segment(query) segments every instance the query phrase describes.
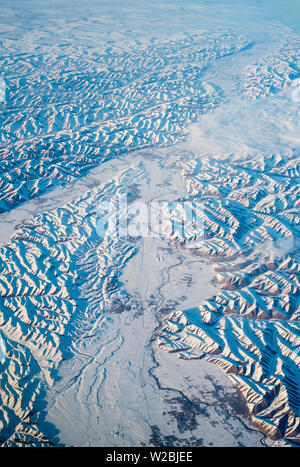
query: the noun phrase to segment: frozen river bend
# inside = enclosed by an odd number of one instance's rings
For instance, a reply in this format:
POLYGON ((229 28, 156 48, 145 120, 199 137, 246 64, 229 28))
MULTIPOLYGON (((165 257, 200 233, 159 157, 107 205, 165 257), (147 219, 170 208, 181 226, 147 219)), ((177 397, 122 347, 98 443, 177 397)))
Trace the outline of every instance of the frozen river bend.
POLYGON ((224 446, 298 445, 300 437, 299 320, 300 37, 292 0, 284 11, 279 0, 271 14, 262 6, 220 3, 221 19, 216 14, 215 5, 194 1, 182 8, 179 3, 138 7, 126 1, 114 6, 89 0, 85 13, 75 1, 72 11, 58 2, 52 11, 28 0, 22 17, 5 1, 0 46, 1 81, 0 180, 0 437, 1 445, 224 446))

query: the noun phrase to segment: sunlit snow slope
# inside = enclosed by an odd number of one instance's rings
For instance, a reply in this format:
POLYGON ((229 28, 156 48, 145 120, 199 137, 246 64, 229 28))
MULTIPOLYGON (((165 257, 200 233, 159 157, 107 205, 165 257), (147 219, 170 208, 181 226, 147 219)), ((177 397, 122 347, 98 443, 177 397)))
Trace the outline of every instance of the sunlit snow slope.
POLYGON ((38 0, 3 2, 0 13, 0 74, 2 91, 0 102, 0 226, 3 242, 0 246, 0 444, 4 446, 95 445, 233 445, 300 444, 300 356, 299 272, 300 84, 300 30, 296 2, 276 0, 271 12, 266 2, 189 1, 143 2, 120 1, 54 2, 51 8, 38 0), (112 223, 103 239, 97 230, 99 202, 109 200, 116 203, 125 194, 129 204, 139 201, 191 202, 200 204, 204 214, 203 237, 193 248, 177 232, 159 239, 115 236, 112 223), (6 234, 7 224, 16 223, 22 221, 12 233, 6 234))

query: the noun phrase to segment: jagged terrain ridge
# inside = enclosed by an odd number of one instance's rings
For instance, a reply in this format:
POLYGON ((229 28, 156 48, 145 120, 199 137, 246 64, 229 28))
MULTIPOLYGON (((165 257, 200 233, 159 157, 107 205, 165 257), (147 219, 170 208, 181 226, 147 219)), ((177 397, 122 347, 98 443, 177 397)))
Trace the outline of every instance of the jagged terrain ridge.
POLYGON ((222 97, 216 88, 203 80, 202 75, 209 63, 222 57, 236 53, 251 45, 234 34, 220 34, 208 39, 188 35, 183 39, 125 51, 108 49, 102 54, 85 50, 66 49, 50 53, 14 55, 0 58, 1 67, 5 71, 7 84, 6 103, 1 112, 0 154, 1 158, 0 175, 0 211, 6 211, 58 184, 72 180, 103 161, 126 151, 155 144, 164 145, 176 142, 183 138, 183 128, 197 119, 199 115, 217 106, 221 101, 222 97))
MULTIPOLYGON (((66 412, 60 412, 57 427, 46 426, 47 415, 51 419, 49 406, 45 404, 61 390, 72 408, 72 392, 65 391, 80 359, 95 360, 94 365, 99 369, 98 352, 111 352, 108 342, 114 339, 124 360, 103 356, 103 366, 91 376, 78 378, 74 412, 80 413, 81 404, 86 406, 86 441, 103 439, 122 443, 122 430, 110 421, 110 405, 101 411, 102 425, 97 425, 95 404, 99 402, 98 394, 116 403, 115 417, 130 419, 126 426, 136 431, 135 439, 140 440, 139 424, 131 416, 138 406, 133 398, 140 398, 155 412, 159 411, 158 399, 145 396, 147 387, 162 396, 151 371, 143 381, 138 365, 131 373, 135 361, 128 350, 140 330, 136 317, 141 308, 145 318, 157 307, 157 316, 161 323, 159 347, 189 360, 202 374, 201 364, 212 362, 227 374, 247 404, 253 423, 274 441, 283 438, 287 444, 299 444, 299 139, 297 132, 289 135, 288 125, 294 125, 297 103, 288 96, 300 75, 299 35, 282 18, 288 9, 277 12, 277 21, 266 4, 263 9, 255 2, 255 16, 250 5, 222 3, 206 13, 207 4, 199 9, 174 2, 161 8, 135 7, 118 11, 97 2, 94 10, 89 1, 74 12, 53 5, 40 10, 40 1, 29 8, 3 2, 1 25, 0 55, 1 79, 5 79, 5 97, 0 100, 0 213, 3 220, 8 211, 19 220, 20 209, 24 209, 22 220, 35 210, 26 201, 37 197, 36 205, 41 213, 43 198, 38 198, 57 186, 88 192, 61 207, 61 197, 55 205, 57 190, 52 191, 54 209, 28 220, 0 247, 0 446, 49 446, 59 442, 57 431, 66 412), (158 300, 164 280, 162 265, 154 261, 155 273, 162 280, 149 303, 141 298, 129 280, 128 289, 118 279, 143 241, 116 241, 113 230, 102 240, 96 233, 97 205, 101 200, 115 200, 126 185, 135 200, 137 185, 146 178, 143 164, 129 168, 90 192, 96 180, 74 183, 89 170, 113 158, 112 169, 118 166, 118 157, 125 153, 134 160, 136 153, 128 151, 183 142, 190 124, 199 120, 205 130, 205 119, 202 116, 215 109, 208 130, 201 133, 193 148, 197 155, 210 153, 201 159, 178 148, 178 177, 169 180, 170 172, 166 163, 171 153, 163 150, 153 156, 161 162, 146 174, 154 199, 160 191, 156 176, 166 170, 162 185, 166 192, 183 179, 188 192, 187 200, 204 206, 204 238, 193 246, 191 275, 184 277, 182 262, 175 271, 183 274, 182 281, 193 282, 204 270, 195 264, 202 255, 212 263, 219 293, 200 303, 200 279, 195 308, 186 309, 190 304, 165 298, 166 303, 158 300), (235 104, 245 107, 250 127, 258 112, 262 100, 269 118, 263 120, 262 131, 267 136, 264 144, 250 138, 242 122, 232 134, 231 115, 235 113, 235 104), (128 310, 132 321, 118 335, 105 325, 113 315, 128 310), (273 129, 282 126, 288 128, 278 154, 265 154, 267 143, 277 138, 273 129), (115 393, 112 385, 119 382, 118 376, 102 381, 128 359, 128 371, 132 377, 124 380, 115 393), (232 139, 234 151, 261 152, 261 157, 223 156, 231 151, 223 141, 232 139), (222 142, 215 132, 215 120, 223 121, 222 142), (209 144, 202 145, 201 135, 213 135, 209 144), (138 393, 131 381, 140 380, 142 392, 138 393), (272 114, 272 102, 276 101, 280 112, 272 114), (222 148, 222 157, 214 155, 219 142, 222 148), (100 438, 89 436, 101 426, 100 438), (248 106, 250 99, 269 98, 255 101, 256 107, 248 106), (106 438, 106 422, 112 433, 106 438), (132 300, 142 300, 135 308, 132 300), (271 120, 279 120, 272 128, 271 120)), ((191 245, 181 236, 180 210, 173 210, 175 232, 165 231, 165 245, 173 253, 191 245)), ((231 435, 238 443, 256 442, 256 436, 264 444, 264 436, 255 429, 243 427, 254 436, 239 436, 240 424, 232 427, 231 435)), ((162 426, 154 426, 152 438, 142 440, 160 445, 169 441, 164 432, 168 418, 156 418, 162 426)), ((155 364, 155 335, 141 333, 140 346, 151 350, 150 366, 155 364)), ((228 398, 223 417, 211 420, 212 427, 218 419, 224 430, 230 424, 227 408, 233 402, 228 398)), ((182 423, 190 431, 190 439, 178 438, 172 443, 194 445, 189 417, 182 423)), ((166 355, 167 388, 172 385, 172 355, 166 355)), ((196 403, 189 410, 200 411, 206 399, 200 388, 196 403)), ((193 300, 197 284, 188 290, 193 300)), ((205 438, 210 445, 210 431, 205 438)))
POLYGON ((259 97, 264 97, 270 94, 279 92, 281 90, 292 84, 293 80, 300 78, 300 45, 299 41, 290 41, 288 44, 281 47, 273 53, 267 56, 250 66, 247 66, 244 71, 242 81, 239 87, 242 94, 250 99, 255 99, 259 97))
MULTIPOLYGON (((219 294, 210 298, 194 309, 172 312, 164 322, 159 341, 161 347, 184 358, 207 358, 215 363, 226 372, 245 398, 254 424, 272 439, 284 438, 294 443, 299 443, 299 399, 300 391, 299 368, 300 329, 299 298, 299 205, 299 159, 296 153, 265 156, 252 160, 235 161, 233 155, 224 160, 212 157, 205 158, 189 163, 184 169, 185 178, 192 198, 202 202, 204 209, 204 237, 196 252, 211 259, 221 290, 219 294)), ((173 240, 185 243, 185 239, 177 236, 173 240)))
POLYGON ((129 298, 120 288, 118 279, 126 263, 135 251, 134 247, 125 242, 118 241, 110 231, 103 240, 97 233, 97 211, 98 203, 109 196, 111 200, 118 196, 123 184, 127 185, 130 194, 130 183, 139 181, 144 175, 143 166, 134 169, 130 168, 107 184, 81 196, 67 205, 29 220, 15 233, 9 242, 2 244, 0 251, 0 327, 1 337, 5 344, 7 356, 0 365, 0 440, 3 446, 21 445, 31 443, 38 445, 49 445, 50 441, 40 431, 35 423, 40 415, 45 389, 51 387, 56 381, 58 364, 72 355, 72 344, 76 345, 76 336, 84 337, 85 333, 90 333, 94 323, 101 314, 121 312, 127 305, 129 298))

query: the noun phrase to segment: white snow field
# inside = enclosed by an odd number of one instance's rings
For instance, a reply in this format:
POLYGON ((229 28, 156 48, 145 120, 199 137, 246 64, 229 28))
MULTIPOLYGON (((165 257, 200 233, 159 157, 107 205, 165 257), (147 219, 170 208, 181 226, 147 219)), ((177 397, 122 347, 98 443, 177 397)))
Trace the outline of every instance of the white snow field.
POLYGON ((300 442, 299 180, 300 176, 300 5, 298 0, 239 0, 87 1, 1 0, 0 27, 0 446, 297 446, 300 442), (127 235, 119 235, 122 225, 127 235))

